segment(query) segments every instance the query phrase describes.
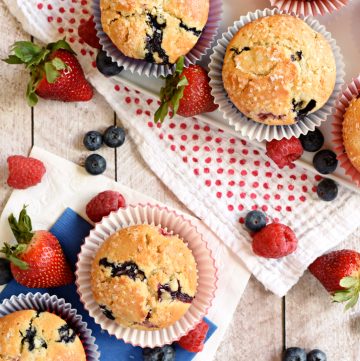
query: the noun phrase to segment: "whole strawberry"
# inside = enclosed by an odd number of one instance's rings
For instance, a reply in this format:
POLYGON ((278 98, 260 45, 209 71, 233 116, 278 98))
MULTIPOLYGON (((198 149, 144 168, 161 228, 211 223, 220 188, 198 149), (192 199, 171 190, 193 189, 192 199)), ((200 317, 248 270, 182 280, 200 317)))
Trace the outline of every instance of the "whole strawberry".
POLYGON ((289 166, 303 154, 303 148, 301 143, 299 139, 295 137, 288 139, 284 138, 280 140, 274 140, 267 142, 266 147, 266 151, 267 149, 266 155, 270 158, 277 164, 279 168, 283 168, 285 166, 289 166))
POLYGON ((192 352, 199 352, 203 350, 204 344, 209 327, 209 326, 203 319, 197 326, 186 335, 180 338, 178 342, 179 345, 186 350, 192 352))
POLYGON ((218 106, 214 102, 214 98, 211 94, 211 89, 209 83, 209 78, 205 69, 198 65, 191 65, 184 69, 184 57, 180 57, 176 65, 176 70, 173 76, 167 76, 165 87, 161 88, 160 95, 161 104, 154 117, 155 122, 162 121, 165 119, 168 114, 169 110, 172 110, 171 118, 176 114, 186 117, 191 117, 200 114, 216 110, 218 106))
POLYGON ((86 207, 86 213, 89 218, 94 222, 99 222, 104 217, 108 215, 113 211, 115 211, 126 206, 125 198, 118 192, 109 190, 100 193, 90 200, 86 207))
POLYGON ((258 232, 254 234, 252 242, 252 248, 255 254, 262 257, 269 258, 281 258, 286 256, 292 253, 296 250, 298 241, 293 231, 289 227, 279 223, 272 223, 267 225, 258 232))
POLYGON ((10 187, 17 189, 25 189, 40 183, 42 178, 46 171, 44 164, 40 161, 34 158, 30 157, 26 157, 19 155, 9 156, 7 160, 9 173, 8 177, 7 182, 10 187))
POLYGON ((345 308, 346 310, 354 306, 358 302, 360 287, 360 253, 352 250, 340 250, 331 252, 316 259, 309 267, 309 271, 318 279, 328 292, 332 294, 333 301, 338 302, 347 302, 345 308))
POLYGON ((30 42, 24 41, 15 42, 11 49, 12 53, 5 61, 9 64, 25 64, 26 68, 30 70, 30 80, 27 87, 26 97, 29 105, 33 106, 37 104, 39 96, 43 98, 68 102, 87 101, 91 99, 93 95, 93 90, 90 84, 86 80, 82 69, 73 51, 69 45, 65 40, 60 40, 55 43, 51 43, 42 48, 39 46, 30 42))
POLYGON ((17 244, 12 246, 6 243, 1 250, 10 261, 12 274, 17 282, 24 286, 32 288, 46 288, 63 286, 72 283, 74 276, 66 260, 59 242, 54 235, 47 231, 33 231, 30 217, 27 214, 25 205, 19 216, 18 220, 11 214, 8 219, 10 226, 17 241, 17 244))
POLYGON ((89 45, 94 48, 101 49, 101 44, 100 46, 99 40, 97 36, 97 32, 95 28, 94 16, 91 16, 88 20, 80 24, 78 28, 78 33, 79 37, 83 40, 89 45))

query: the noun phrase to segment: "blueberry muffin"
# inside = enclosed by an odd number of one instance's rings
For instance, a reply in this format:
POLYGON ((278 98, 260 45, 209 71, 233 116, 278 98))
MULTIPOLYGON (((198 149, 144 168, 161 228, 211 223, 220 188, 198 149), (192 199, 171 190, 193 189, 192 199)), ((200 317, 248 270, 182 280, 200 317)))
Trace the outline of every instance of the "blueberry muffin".
POLYGON ((161 329, 171 325, 181 318, 189 308, 195 295, 197 284, 197 274, 196 263, 191 251, 183 240, 177 236, 166 233, 160 228, 148 225, 138 225, 122 229, 109 237, 101 246, 96 255, 92 265, 91 286, 94 297, 99 306, 106 317, 117 322, 121 326, 147 330, 161 329))
POLYGON ((10 314, 0 318, 0 360, 7 361, 86 361, 85 351, 79 338, 76 334, 63 319, 56 315, 48 312, 40 312, 33 310, 22 310, 10 314))
POLYGON ((343 141, 346 152, 349 159, 353 166, 360 172, 360 98, 354 98, 351 102, 348 108, 345 113, 343 123, 343 141))
POLYGON ((310 28, 303 20, 289 15, 274 15, 256 20, 242 27, 235 35, 227 47, 222 72, 224 87, 233 104, 247 117, 257 122, 269 125, 291 125, 302 119, 308 114, 320 109, 328 100, 334 89, 336 78, 336 66, 334 56, 331 48, 324 37, 310 28))
POLYGON ((136 0, 100 0, 102 26, 104 31, 120 51, 126 56, 137 59, 143 59, 149 62, 161 64, 174 64, 180 56, 185 55, 192 49, 198 40, 207 21, 209 10, 209 0, 156 0, 152 1, 136 0))

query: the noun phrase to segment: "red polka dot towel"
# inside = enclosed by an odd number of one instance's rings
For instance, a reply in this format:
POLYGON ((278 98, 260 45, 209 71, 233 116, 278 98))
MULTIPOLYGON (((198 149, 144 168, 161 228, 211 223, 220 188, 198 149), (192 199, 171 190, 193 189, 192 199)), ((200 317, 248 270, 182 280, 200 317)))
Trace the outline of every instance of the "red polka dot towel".
POLYGON ((88 78, 99 92, 106 98, 130 133, 144 159, 162 182, 166 184, 189 209, 206 223, 233 252, 238 255, 257 278, 269 289, 279 296, 284 295, 297 281, 309 264, 318 256, 339 243, 360 224, 360 219, 353 216, 360 211, 360 204, 358 196, 342 188, 336 201, 329 203, 318 200, 316 192, 317 177, 298 167, 282 170, 277 169, 271 161, 264 156, 263 151, 245 140, 233 137, 196 119, 175 118, 165 121, 162 125, 153 123, 153 114, 157 106, 157 101, 127 87, 121 82, 121 78, 111 79, 104 78, 94 67, 95 51, 80 40, 77 34, 79 24, 89 18, 91 5, 89 0, 4 0, 26 30, 40 40, 46 42, 53 41, 65 36, 77 52, 88 78), (279 260, 269 260, 257 257, 252 253, 250 236, 243 226, 243 221, 247 211, 261 208, 266 213, 270 221, 275 220, 290 226, 295 232, 299 240, 298 250, 294 254, 279 260))

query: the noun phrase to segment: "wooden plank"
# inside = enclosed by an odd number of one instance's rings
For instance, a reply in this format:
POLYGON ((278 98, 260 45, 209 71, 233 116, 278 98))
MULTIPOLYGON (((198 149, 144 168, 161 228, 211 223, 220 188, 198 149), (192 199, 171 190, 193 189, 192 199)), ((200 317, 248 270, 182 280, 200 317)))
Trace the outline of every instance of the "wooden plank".
POLYGON ((282 315, 282 300, 264 289, 264 287, 252 276, 235 313, 231 324, 217 353, 214 361, 238 361, 247 360, 276 361, 280 360, 280 356, 283 348, 282 315))
MULTIPOLYGON (((299 346, 304 347, 309 350, 315 348, 320 348, 327 354, 328 360, 352 361, 359 360, 360 350, 360 345, 358 341, 359 329, 360 325, 358 316, 359 304, 354 310, 344 313, 343 309, 343 305, 332 303, 329 296, 317 280, 307 271, 296 286, 292 289, 286 297, 286 343, 287 347, 294 346, 299 346)), ((359 251, 359 245, 358 241, 360 234, 360 228, 345 242, 337 249, 355 249, 359 251)))
MULTIPOLYGON (((31 147, 31 110, 26 104, 25 95, 26 84, 24 81, 27 72, 21 66, 9 65, 0 61, 0 151, 0 213, 2 210, 6 201, 10 194, 11 190, 6 184, 7 174, 7 169, 6 160, 9 155, 16 154, 26 155, 31 147)), ((0 37, 0 57, 1 59, 6 57, 12 44, 18 40, 31 39, 22 31, 21 27, 9 13, 3 2, 0 1, 0 34, 5 35, 0 37)))

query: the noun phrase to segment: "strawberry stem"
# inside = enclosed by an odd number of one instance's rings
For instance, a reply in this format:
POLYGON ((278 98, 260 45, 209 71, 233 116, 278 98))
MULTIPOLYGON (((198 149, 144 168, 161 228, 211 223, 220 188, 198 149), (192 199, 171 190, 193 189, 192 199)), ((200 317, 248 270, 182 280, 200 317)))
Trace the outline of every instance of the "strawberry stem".
POLYGON ((176 64, 176 68, 174 74, 166 77, 165 82, 165 86, 161 88, 160 93, 160 99, 161 103, 154 115, 154 119, 155 123, 159 122, 163 122, 168 114, 169 108, 172 108, 172 113, 171 118, 176 114, 180 104, 180 100, 183 98, 184 88, 188 85, 188 81, 186 77, 182 74, 184 67, 184 58, 183 56, 178 59, 176 64))

